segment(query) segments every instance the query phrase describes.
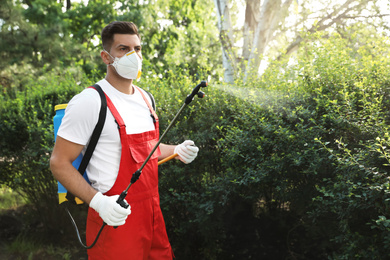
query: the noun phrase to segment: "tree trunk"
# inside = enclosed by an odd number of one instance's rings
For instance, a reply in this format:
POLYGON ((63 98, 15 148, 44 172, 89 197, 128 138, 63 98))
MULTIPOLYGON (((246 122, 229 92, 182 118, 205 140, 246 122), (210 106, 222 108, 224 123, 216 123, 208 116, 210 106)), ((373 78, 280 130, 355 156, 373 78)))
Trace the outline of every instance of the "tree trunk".
POLYGON ((282 4, 282 0, 266 0, 262 3, 261 8, 256 19, 258 22, 254 34, 252 46, 255 46, 251 50, 246 69, 244 81, 245 83, 250 75, 257 75, 261 62, 262 56, 264 53, 267 46, 272 39, 274 33, 278 27, 280 22, 287 16, 289 8, 293 0, 287 0, 282 4))
POLYGON ((260 6, 260 1, 258 0, 246 0, 245 20, 243 30, 243 43, 242 60, 245 62, 242 62, 241 67, 242 71, 245 71, 245 64, 248 62, 250 55, 252 47, 254 32, 255 32, 258 21, 259 17, 260 17, 259 13, 260 9, 259 4, 260 6))
POLYGON ((235 55, 233 52, 233 34, 228 5, 228 0, 214 0, 216 11, 218 18, 218 24, 222 49, 222 55, 224 70, 225 68, 224 75, 224 81, 227 83, 234 83, 234 74, 235 55))

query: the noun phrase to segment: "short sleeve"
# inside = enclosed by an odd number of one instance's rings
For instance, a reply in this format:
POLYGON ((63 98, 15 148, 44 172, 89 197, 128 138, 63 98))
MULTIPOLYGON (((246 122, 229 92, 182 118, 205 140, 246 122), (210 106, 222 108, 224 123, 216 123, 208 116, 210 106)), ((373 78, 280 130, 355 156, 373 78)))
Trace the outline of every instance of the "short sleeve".
POLYGON ((71 142, 76 143, 81 145, 85 145, 88 143, 93 131, 93 130, 97 123, 101 104, 100 97, 97 91, 91 88, 88 88, 72 98, 69 103, 65 111, 65 113, 58 131, 57 135, 71 142))

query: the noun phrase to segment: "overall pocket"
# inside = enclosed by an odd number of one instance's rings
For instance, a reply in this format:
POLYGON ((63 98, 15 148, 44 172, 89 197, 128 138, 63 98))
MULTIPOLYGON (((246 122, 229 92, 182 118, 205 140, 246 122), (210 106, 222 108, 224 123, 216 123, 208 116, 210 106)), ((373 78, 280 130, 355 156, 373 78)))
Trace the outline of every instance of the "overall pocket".
MULTIPOLYGON (((137 164, 142 163, 144 162, 157 143, 159 139, 153 139, 151 140, 135 144, 131 144, 129 148, 130 149, 130 153, 132 157, 137 164)), ((158 158, 161 154, 160 148, 158 147, 154 152, 150 158, 150 160, 152 160, 158 158)))

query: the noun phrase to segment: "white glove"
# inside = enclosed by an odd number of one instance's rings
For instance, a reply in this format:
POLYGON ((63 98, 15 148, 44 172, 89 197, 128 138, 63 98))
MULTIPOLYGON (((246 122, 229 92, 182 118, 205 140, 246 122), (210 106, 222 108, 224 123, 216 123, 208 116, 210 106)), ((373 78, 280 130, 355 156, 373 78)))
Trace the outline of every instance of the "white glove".
POLYGON ((178 154, 180 160, 186 164, 191 163, 196 157, 199 150, 199 148, 195 146, 194 142, 190 140, 186 140, 181 144, 177 145, 174 150, 174 153, 178 154))
POLYGON ((99 213, 100 216, 107 225, 112 226, 119 226, 124 224, 129 214, 131 213, 130 206, 126 209, 120 206, 116 201, 120 195, 110 196, 106 196, 99 192, 92 198, 89 206, 99 213))

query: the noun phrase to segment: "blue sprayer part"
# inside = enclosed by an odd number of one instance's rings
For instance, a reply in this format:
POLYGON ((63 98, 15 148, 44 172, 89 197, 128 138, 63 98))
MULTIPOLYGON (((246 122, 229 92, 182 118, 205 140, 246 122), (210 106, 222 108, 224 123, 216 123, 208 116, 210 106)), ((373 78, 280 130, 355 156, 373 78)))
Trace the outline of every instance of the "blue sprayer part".
MULTIPOLYGON (((67 106, 67 104, 60 104, 55 106, 55 110, 56 114, 53 118, 54 132, 54 139, 55 141, 57 137, 57 133, 60 126, 63 118, 65 114, 65 110, 67 106)), ((62 202, 67 200, 65 197, 67 192, 66 188, 59 182, 57 182, 58 184, 58 191, 59 203, 63 203, 62 202)), ((81 153, 72 164, 77 170, 82 160, 83 156, 81 153)), ((83 203, 81 200, 76 197, 76 202, 79 204, 83 203)), ((85 172, 83 176, 88 182, 88 179, 86 173, 85 172)))

